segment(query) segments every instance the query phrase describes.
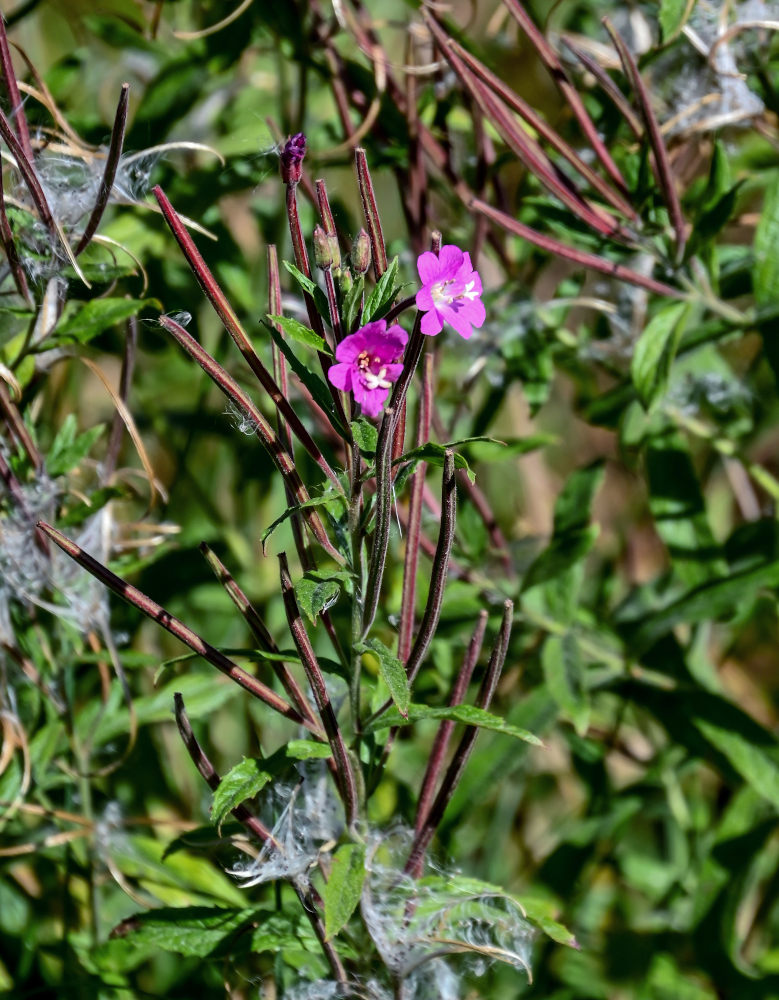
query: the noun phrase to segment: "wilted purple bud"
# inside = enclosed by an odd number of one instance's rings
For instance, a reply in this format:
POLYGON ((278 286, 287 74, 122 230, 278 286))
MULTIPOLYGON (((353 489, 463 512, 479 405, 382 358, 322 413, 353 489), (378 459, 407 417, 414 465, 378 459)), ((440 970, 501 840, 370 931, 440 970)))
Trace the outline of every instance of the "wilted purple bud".
POLYGON ((357 275, 362 275, 366 273, 371 263, 371 251, 370 238, 364 228, 361 228, 353 242, 350 256, 353 269, 357 275))
POLYGON ((333 263, 331 246, 329 238, 321 226, 317 225, 314 229, 313 234, 313 245, 315 265, 322 270, 329 270, 333 263))
POLYGON ((302 163, 306 150, 306 136, 302 133, 297 133, 286 142, 280 157, 282 181, 286 184, 296 184, 300 181, 302 174, 302 163))

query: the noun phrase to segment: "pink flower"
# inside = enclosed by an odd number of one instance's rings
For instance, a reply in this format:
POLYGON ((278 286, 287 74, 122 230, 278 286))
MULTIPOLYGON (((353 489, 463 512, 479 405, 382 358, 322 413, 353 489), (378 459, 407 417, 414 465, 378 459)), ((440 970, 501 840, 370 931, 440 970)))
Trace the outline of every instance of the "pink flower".
POLYGON ((480 276, 472 267, 469 252, 464 252, 454 245, 445 245, 440 248, 439 256, 429 251, 422 254, 417 261, 418 271, 423 287, 416 295, 416 307, 425 313, 421 322, 422 334, 433 335, 440 333, 444 322, 448 322, 463 338, 468 339, 471 335, 473 327, 480 327, 486 319, 485 307, 481 301, 482 287, 480 276))
POLYGON ((338 363, 331 366, 328 371, 329 381, 338 389, 353 392, 355 401, 361 405, 366 415, 373 417, 378 416, 386 400, 392 383, 398 379, 404 366, 399 362, 408 339, 407 333, 397 324, 387 329, 386 321, 382 319, 367 324, 342 340, 337 346, 335 356, 338 363))

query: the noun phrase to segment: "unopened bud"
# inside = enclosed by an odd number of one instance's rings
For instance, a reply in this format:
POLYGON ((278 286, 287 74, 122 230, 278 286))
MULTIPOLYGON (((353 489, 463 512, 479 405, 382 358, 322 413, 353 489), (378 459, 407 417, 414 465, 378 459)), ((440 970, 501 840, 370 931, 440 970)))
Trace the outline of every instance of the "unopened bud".
POLYGON ((371 262, 371 248, 369 236, 365 229, 361 228, 353 241, 350 258, 353 269, 358 275, 364 275, 367 271, 371 262))
POLYGON ((351 272, 349 268, 342 268, 338 275, 338 284, 342 295, 346 295, 352 287, 353 283, 351 272))
POLYGON ((283 182, 288 185, 295 185, 300 181, 302 174, 302 164, 306 151, 306 136, 302 133, 297 133, 287 141, 281 153, 280 162, 281 174, 283 182))
POLYGON ((341 257, 340 248, 337 235, 333 234, 328 234, 327 239, 329 243, 332 260, 332 267, 336 270, 340 268, 341 264, 341 257))
POLYGON ((313 235, 313 241, 314 261, 316 266, 322 270, 329 270, 332 266, 333 261, 330 241, 323 228, 319 224, 314 228, 313 235))

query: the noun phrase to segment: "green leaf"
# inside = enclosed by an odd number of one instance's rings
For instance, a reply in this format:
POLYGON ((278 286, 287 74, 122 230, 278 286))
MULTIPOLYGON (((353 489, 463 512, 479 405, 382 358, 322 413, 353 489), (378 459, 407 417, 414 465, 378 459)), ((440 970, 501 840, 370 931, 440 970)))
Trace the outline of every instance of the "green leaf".
POLYGON ((512 725, 503 719, 475 706, 464 705, 441 707, 433 707, 420 704, 409 704, 408 717, 403 717, 394 709, 389 709, 365 727, 364 732, 369 733, 386 728, 410 724, 427 719, 448 720, 493 731, 507 735, 536 746, 543 746, 542 740, 526 730, 512 725))
POLYGON ((76 436, 77 423, 74 414, 68 414, 56 436, 46 461, 46 465, 49 475, 53 478, 68 473, 89 454, 93 445, 103 432, 103 426, 94 427, 76 436))
POLYGON ((123 298, 97 298, 84 303, 71 300, 67 305, 53 335, 57 339, 68 339, 85 344, 105 330, 132 317, 146 308, 162 309, 161 304, 154 299, 138 300, 123 298))
POLYGON ((513 897, 525 913, 528 919, 550 938, 558 944, 576 949, 580 947, 575 937, 565 926, 553 919, 552 915, 558 908, 551 902, 541 899, 522 895, 513 897))
POLYGON ((287 519, 303 509, 325 506, 333 504, 345 508, 347 503, 346 499, 342 494, 332 491, 317 497, 312 498, 305 502, 288 507, 263 533, 261 537, 261 545, 264 551, 266 541, 276 528, 282 524, 287 519))
POLYGON ((227 943, 234 938, 239 930, 257 919, 263 911, 253 908, 242 909, 223 907, 191 906, 177 906, 160 908, 134 915, 121 923, 113 932, 129 945, 137 946, 147 941, 160 950, 198 958, 216 957, 225 952, 227 943))
POLYGON ((673 559, 673 569, 687 586, 697 586, 727 573, 728 567, 716 542, 710 527, 703 497, 686 441, 681 434, 673 432, 651 439, 646 454, 646 464, 650 495, 650 507, 656 528, 673 559))
POLYGON ((369 651, 377 657, 381 676, 386 684, 392 699, 403 719, 408 718, 408 710, 410 702, 410 693, 407 674, 404 665, 379 639, 371 639, 366 643, 355 646, 358 652, 369 651))
POLYGON ((754 239, 755 264, 753 272, 754 293, 758 306, 768 306, 775 302, 776 290, 779 285, 779 173, 766 190, 763 206, 754 239))
POLYGON ((663 39, 666 43, 679 33, 691 14, 697 0, 661 0, 659 18, 663 39))
POLYGON ((262 321, 268 330, 275 343, 286 359, 291 369, 309 391, 314 400, 328 417, 332 426, 341 437, 348 441, 349 434, 346 428, 336 415, 333 399, 322 377, 310 368, 296 355, 291 346, 279 332, 266 321, 262 321))
POLYGON ((398 269, 398 257, 396 256, 389 264, 386 270, 373 289, 365 303, 362 320, 363 325, 383 317, 389 311, 401 285, 396 285, 398 269))
POLYGON ((570 475, 556 501, 554 513, 554 536, 559 537, 569 533, 577 532, 588 527, 594 498, 603 481, 605 470, 602 462, 596 462, 588 466, 576 470, 570 475))
POLYGON ((590 712, 584 685, 584 667, 576 636, 570 631, 561 636, 555 635, 548 635, 543 646, 541 658, 544 677, 548 691, 559 706, 571 719, 578 734, 583 735, 588 729, 590 712))
POLYGON ((344 297, 342 308, 342 322, 345 333, 349 334, 354 332, 363 299, 364 287, 364 278, 361 274, 354 282, 352 286, 344 297))
POLYGON ((351 422, 351 427, 353 438, 355 443, 363 454, 368 455, 375 454, 378 437, 378 431, 375 425, 361 417, 351 422))
POLYGON ((686 303, 673 303, 660 311, 647 325, 635 346, 631 367, 631 375, 638 394, 645 408, 649 411, 666 392, 672 364, 675 357, 683 329, 682 321, 689 308, 686 303))
POLYGON ((336 579, 317 579, 306 574, 295 584, 294 588, 299 606, 311 623, 315 625, 319 615, 337 601, 341 591, 341 583, 336 579))
POLYGON ((282 327, 283 332, 290 338, 323 353, 332 354, 325 340, 306 325, 293 318, 279 315, 267 314, 268 320, 282 327))
POLYGON ((669 605, 643 620, 631 638, 631 647, 637 652, 642 652, 680 623, 692 624, 704 621, 714 620, 734 611, 741 602, 753 600, 758 590, 764 587, 774 588, 779 586, 779 560, 738 573, 734 573, 723 579, 712 580, 692 589, 669 605))
MULTIPOLYGON (((421 461, 443 468, 445 457, 445 450, 454 449, 467 443, 478 441, 495 441, 495 439, 478 436, 476 437, 468 438, 442 445, 429 442, 405 453, 393 462, 393 465, 404 465, 408 463, 416 464, 421 461)), ((468 476, 471 482, 475 482, 475 475, 470 468, 464 456, 459 452, 454 450, 454 460, 455 468, 466 470, 468 476)))
POLYGON ((365 864, 365 846, 361 844, 343 844, 334 854, 329 878, 323 891, 326 939, 331 940, 347 923, 359 903, 366 873, 365 864))
POLYGON ((303 273, 299 271, 295 265, 285 260, 283 263, 288 272, 293 276, 302 289, 306 292, 313 298, 316 309, 320 316, 329 322, 330 316, 328 303, 325 294, 319 286, 310 278, 306 277, 303 273))
POLYGON ((232 810, 247 800, 253 798, 274 776, 264 767, 265 761, 258 758, 244 758, 241 763, 232 768, 222 779, 215 791, 211 815, 213 824, 219 827, 232 810))
MULTIPOLYGON (((768 756, 743 733, 714 721, 692 715, 692 722, 712 746, 726 757, 733 768, 764 798, 773 804, 774 808, 779 809, 779 764, 768 756)), ((775 748, 779 752, 779 743, 775 748)))
POLYGON ((326 759, 331 756, 331 750, 328 744, 324 743, 318 743, 313 741, 300 739, 289 741, 284 748, 285 753, 287 757, 295 760, 326 759))

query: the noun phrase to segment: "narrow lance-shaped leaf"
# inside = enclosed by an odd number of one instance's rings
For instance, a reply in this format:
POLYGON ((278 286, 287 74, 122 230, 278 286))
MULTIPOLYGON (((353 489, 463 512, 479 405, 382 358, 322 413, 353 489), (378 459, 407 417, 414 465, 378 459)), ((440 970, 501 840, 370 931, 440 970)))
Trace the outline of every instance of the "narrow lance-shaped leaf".
POLYGON ((347 923, 359 903, 366 874, 365 861, 366 848, 363 844, 354 843, 341 845, 333 857, 329 878, 323 892, 325 915, 325 924, 327 939, 331 940, 347 923))

